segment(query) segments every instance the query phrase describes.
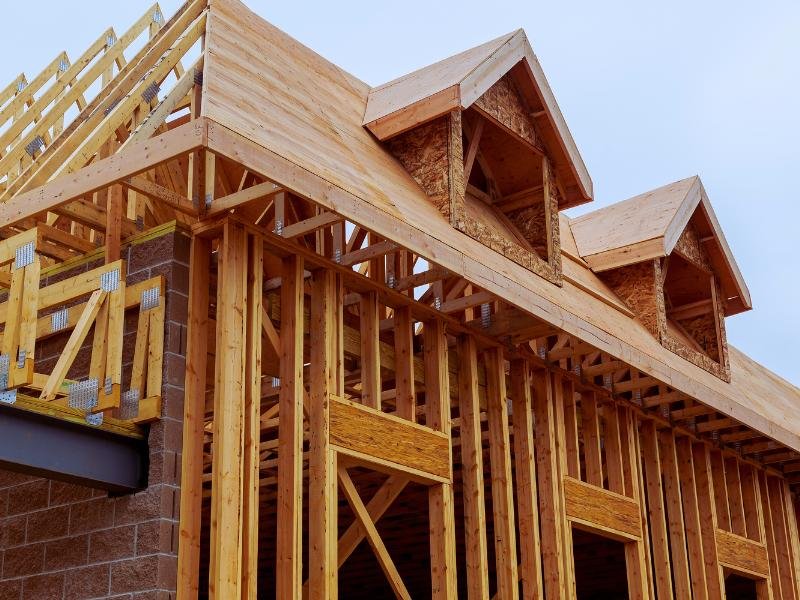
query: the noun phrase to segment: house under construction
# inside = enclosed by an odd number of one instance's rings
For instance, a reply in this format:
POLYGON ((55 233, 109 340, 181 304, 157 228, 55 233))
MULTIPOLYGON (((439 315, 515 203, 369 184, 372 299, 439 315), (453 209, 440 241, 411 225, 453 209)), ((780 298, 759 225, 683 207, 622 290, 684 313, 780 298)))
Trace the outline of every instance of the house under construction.
POLYGON ((751 309, 749 292, 699 177, 691 177, 573 219, 562 211, 592 201, 592 181, 522 29, 373 88, 288 37, 236 0, 190 0, 170 18, 155 5, 121 36, 109 28, 74 62, 63 52, 37 76, 18 75, 0 94, 0 598, 242 599, 595 599, 800 599, 800 545, 796 493, 800 480, 800 391, 726 343, 726 318, 751 309))

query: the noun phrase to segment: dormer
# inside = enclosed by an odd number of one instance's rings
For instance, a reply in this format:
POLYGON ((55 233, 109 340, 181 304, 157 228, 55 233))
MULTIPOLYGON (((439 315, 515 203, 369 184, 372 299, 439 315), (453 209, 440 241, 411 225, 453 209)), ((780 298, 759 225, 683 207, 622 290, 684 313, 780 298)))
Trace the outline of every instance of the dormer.
POLYGON ((664 347, 724 380, 730 379, 725 323, 725 317, 748 310, 752 307, 749 292, 723 234, 699 177, 694 176, 668 185, 582 216, 572 220, 572 229, 580 254, 594 272, 609 285, 664 347))
POLYGON ((558 211, 592 200, 592 183, 524 32, 519 30, 383 85, 370 91, 363 124, 378 138, 412 176, 452 226, 535 273, 555 283, 561 283, 561 265, 558 211))

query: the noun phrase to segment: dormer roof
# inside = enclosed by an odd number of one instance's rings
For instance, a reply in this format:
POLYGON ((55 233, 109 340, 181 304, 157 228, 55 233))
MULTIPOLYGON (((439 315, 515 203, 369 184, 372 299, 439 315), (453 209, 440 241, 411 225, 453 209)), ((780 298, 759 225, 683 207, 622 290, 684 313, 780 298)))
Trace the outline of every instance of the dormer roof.
POLYGON ((380 140, 385 140, 457 109, 465 110, 478 100, 487 90, 509 72, 532 110, 532 117, 541 131, 544 142, 564 185, 567 204, 563 208, 589 202, 593 196, 592 181, 540 65, 523 30, 511 33, 371 89, 362 123, 380 140))
POLYGON ((689 224, 694 226, 719 278, 726 301, 726 316, 752 309, 749 291, 726 240, 699 176, 692 176, 572 219, 572 230, 580 255, 596 273, 670 255, 689 224))

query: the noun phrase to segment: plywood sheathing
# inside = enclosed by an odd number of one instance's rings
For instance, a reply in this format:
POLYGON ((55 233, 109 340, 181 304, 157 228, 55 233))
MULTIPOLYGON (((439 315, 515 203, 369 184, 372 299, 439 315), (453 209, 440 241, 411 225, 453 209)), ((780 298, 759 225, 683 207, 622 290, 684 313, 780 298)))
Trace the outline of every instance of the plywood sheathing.
POLYGON ((661 292, 658 261, 651 260, 601 273, 601 278, 627 305, 633 312, 638 320, 653 336, 658 337, 665 328, 665 323, 661 322, 664 314, 663 305, 663 299, 659 302, 661 292))
POLYGON ((448 148, 450 121, 450 115, 445 115, 395 137, 388 141, 387 147, 425 192, 435 207, 449 221, 452 214, 449 173, 449 160, 450 152, 448 148))
POLYGON ((527 107, 510 75, 506 74, 477 99, 474 105, 479 110, 516 134, 531 145, 541 150, 541 146, 531 114, 531 109, 527 107))

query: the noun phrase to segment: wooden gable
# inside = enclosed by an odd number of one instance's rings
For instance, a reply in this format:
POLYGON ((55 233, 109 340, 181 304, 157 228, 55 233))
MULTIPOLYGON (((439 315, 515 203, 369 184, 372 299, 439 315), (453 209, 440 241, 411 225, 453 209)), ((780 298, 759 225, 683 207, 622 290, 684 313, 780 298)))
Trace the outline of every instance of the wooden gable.
POLYGON ((659 257, 607 270, 599 274, 663 346, 681 357, 726 381, 731 379, 725 325, 726 303, 720 282, 720 275, 715 269, 693 218, 680 234, 671 253, 664 257, 659 257))
POLYGON ((558 211, 562 198, 556 174, 546 154, 529 106, 520 92, 511 73, 506 73, 466 110, 458 110, 424 123, 386 141, 387 147, 424 190, 436 208, 455 228, 550 281, 561 284, 561 270, 558 211))

